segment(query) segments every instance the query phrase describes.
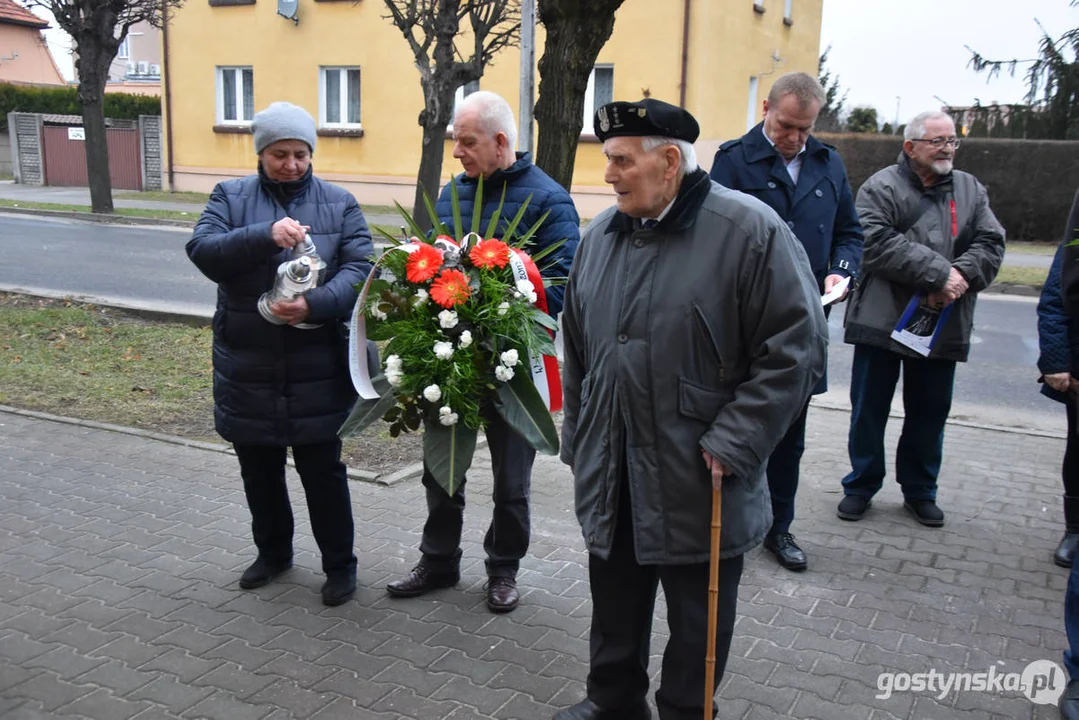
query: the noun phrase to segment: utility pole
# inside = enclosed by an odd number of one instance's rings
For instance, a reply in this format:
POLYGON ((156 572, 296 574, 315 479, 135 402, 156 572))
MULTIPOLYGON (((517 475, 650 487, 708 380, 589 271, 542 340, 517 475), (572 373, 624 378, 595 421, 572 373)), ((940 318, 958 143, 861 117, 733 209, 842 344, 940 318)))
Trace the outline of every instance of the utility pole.
POLYGON ((895 119, 894 128, 898 128, 899 125, 900 109, 901 96, 896 96, 897 101, 895 119))
POLYGON ((518 150, 522 152, 533 152, 533 118, 535 81, 534 77, 535 67, 535 39, 536 17, 535 0, 521 0, 521 31, 520 35, 521 71, 518 150))

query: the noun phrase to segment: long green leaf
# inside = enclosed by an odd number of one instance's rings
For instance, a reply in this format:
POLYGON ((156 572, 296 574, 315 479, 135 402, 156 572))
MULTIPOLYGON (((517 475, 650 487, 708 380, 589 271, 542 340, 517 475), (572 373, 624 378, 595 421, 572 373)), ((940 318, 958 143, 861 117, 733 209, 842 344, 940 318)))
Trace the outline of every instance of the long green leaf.
POLYGON ((386 412, 396 404, 396 398, 391 386, 382 373, 372 379, 372 385, 381 396, 376 399, 369 399, 358 398, 349 416, 342 425, 338 432, 338 436, 342 438, 350 437, 358 434, 374 423, 380 420, 386 412))
POLYGON ((389 233, 379 226, 374 226, 375 232, 379 234, 390 242, 394 247, 404 244, 404 243, 401 239, 396 237, 389 233))
POLYGON ((500 219, 504 204, 508 183, 503 185, 503 188, 499 204, 491 218, 484 236, 485 239, 493 238, 497 228, 498 220, 500 219))
POLYGON ((499 386, 495 401, 495 407, 504 420, 532 445, 539 452, 553 455, 558 453, 559 449, 558 433, 553 420, 528 372, 526 362, 516 368, 513 378, 499 386))
POLYGON ((560 248, 564 244, 567 242, 568 238, 563 238, 534 253, 529 253, 530 257, 538 266, 540 261, 560 248))
POLYGON ((483 176, 479 175, 477 182, 477 186, 472 215, 471 222, 470 232, 474 233, 478 233, 482 216, 483 202, 483 176))
POLYGON ((396 200, 394 203, 400 213, 407 224, 412 234, 416 237, 421 239, 425 238, 425 234, 412 217, 396 200))
POLYGON ((532 194, 530 194, 523 203, 515 216, 508 225, 503 235, 503 242, 511 245, 514 247, 521 247, 521 245, 513 240, 513 234, 523 217, 532 198, 532 194))
POLYGON ((469 428, 460 423, 447 427, 440 424, 437 418, 425 418, 425 428, 423 438, 423 456, 426 467, 439 485, 452 497, 463 482, 467 471, 472 461, 477 441, 477 431, 469 428))
POLYGON ((458 241, 462 236, 462 223, 460 207, 460 201, 456 182, 455 178, 451 178, 450 184, 451 192, 451 202, 454 227, 453 237, 458 241))
POLYGON ((520 237, 516 246, 522 248, 529 242, 552 211, 548 210, 533 224, 533 226, 520 237))
POLYGON ((443 234, 448 234, 448 229, 437 214, 433 200, 425 190, 423 196, 423 200, 432 224, 432 227, 436 235, 443 234))

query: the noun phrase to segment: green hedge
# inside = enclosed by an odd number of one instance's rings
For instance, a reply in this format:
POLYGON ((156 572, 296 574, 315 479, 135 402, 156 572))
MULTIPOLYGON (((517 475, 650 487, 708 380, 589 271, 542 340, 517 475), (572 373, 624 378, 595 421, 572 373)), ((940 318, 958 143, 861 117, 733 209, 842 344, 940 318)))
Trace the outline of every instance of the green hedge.
MULTIPOLYGON (((46 87, 14 85, 0 82, 0 132, 7 132, 7 116, 9 112, 19 112, 81 115, 76 86, 62 87, 46 87)), ((139 95, 127 93, 106 93, 104 103, 104 113, 107 118, 124 119, 136 119, 140 115, 161 115, 160 97, 139 95)))

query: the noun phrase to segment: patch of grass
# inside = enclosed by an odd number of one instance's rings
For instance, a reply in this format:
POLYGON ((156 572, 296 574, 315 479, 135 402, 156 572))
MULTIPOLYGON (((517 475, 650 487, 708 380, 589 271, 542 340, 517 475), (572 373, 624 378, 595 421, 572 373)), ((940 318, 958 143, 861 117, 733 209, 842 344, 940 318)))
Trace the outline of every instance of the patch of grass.
POLYGON ((10 173, 0 173, 0 180, 6 181, 10 181, 14 180, 14 175, 10 173))
POLYGON ((1056 251, 1059 246, 1058 242, 1049 243, 1031 242, 1017 242, 1008 242, 1006 250, 1010 252, 1026 254, 1049 256, 1055 255, 1056 251))
POLYGON ((1026 285, 1040 289, 1044 284, 1048 274, 1048 269, 1044 268, 1037 268, 1014 266, 1005 264, 1001 268, 995 280, 995 283, 1004 284, 1026 285))
MULTIPOLYGON (((123 208, 115 208, 112 214, 125 217, 158 218, 195 222, 198 218, 198 213, 170 210, 123 208)), ((58 211, 91 213, 91 207, 87 205, 77 205, 4 199, 0 199, 0 207, 37 209, 58 211)))
POLYGON ((113 198, 152 201, 203 204, 208 203, 209 193, 187 192, 145 191, 116 191, 113 198))
MULTIPOLYGON (((214 442, 224 442, 214 431, 211 356, 212 333, 210 328, 141 319, 118 310, 71 302, 0 293, 0 404, 93 421, 104 422, 214 442)), ((410 434, 393 439, 383 424, 374 425, 361 435, 344 441, 343 458, 350 467, 386 473, 422 458, 422 435, 410 434)))

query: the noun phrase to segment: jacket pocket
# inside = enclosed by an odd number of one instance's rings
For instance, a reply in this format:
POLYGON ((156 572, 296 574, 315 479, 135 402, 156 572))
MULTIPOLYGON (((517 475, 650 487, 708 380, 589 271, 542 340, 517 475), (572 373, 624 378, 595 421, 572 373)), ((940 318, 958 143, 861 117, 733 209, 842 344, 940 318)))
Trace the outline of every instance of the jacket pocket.
POLYGON ((702 386, 680 376, 679 381, 679 389, 678 408, 681 415, 711 424, 721 409, 733 399, 733 392, 729 390, 719 390, 702 386))
POLYGON ((724 378, 724 365, 715 334, 712 329, 703 311, 698 303, 693 303, 693 314, 698 333, 698 347, 704 347, 704 356, 698 359, 706 360, 715 366, 718 382, 722 382, 724 378))

